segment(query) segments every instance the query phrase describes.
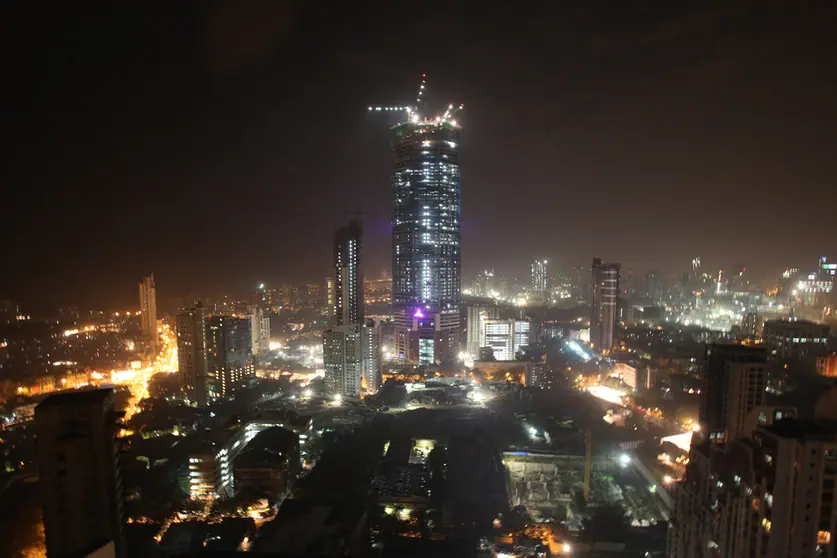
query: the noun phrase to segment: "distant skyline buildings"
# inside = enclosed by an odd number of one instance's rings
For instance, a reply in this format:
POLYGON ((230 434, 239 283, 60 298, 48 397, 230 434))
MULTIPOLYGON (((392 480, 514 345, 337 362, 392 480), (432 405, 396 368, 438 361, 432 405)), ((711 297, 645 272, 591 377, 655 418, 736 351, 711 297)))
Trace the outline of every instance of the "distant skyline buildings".
POLYGON ((541 260, 536 260, 531 264, 530 269, 531 284, 533 292, 541 294, 546 293, 548 284, 548 261, 545 259, 541 260))
POLYGON ((448 118, 424 119, 412 112, 407 119, 391 128, 393 163, 392 188, 393 219, 392 224, 392 301, 395 326, 395 355, 398 359, 427 365, 453 361, 458 355, 460 339, 461 242, 460 226, 461 194, 459 159, 460 129, 456 121, 448 118))
POLYGON ((158 341, 157 318, 156 285, 153 272, 149 276, 143 277, 139 284, 139 294, 141 326, 143 336, 152 348, 156 347, 158 341))

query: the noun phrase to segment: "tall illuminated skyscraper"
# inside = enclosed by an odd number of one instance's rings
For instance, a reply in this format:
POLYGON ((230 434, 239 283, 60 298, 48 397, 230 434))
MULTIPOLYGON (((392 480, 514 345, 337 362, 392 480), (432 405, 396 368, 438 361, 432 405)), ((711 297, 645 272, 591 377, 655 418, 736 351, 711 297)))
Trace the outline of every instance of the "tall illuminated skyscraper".
POLYGON ((143 278, 139 284, 139 292, 141 316, 141 326, 143 337, 152 347, 156 347, 158 338, 156 308, 156 288, 153 272, 151 275, 143 278))
POLYGON ((408 120, 391 127, 394 164, 392 180, 393 204, 393 292, 392 297, 395 325, 395 352, 397 359, 426 364, 454 361, 459 350, 460 324, 461 255, 460 242, 461 187, 459 159, 460 127, 449 111, 434 119, 422 118, 414 111, 407 110, 408 120))
POLYGON ((590 341, 598 351, 608 351, 613 347, 616 316, 616 303, 619 290, 619 282, 620 264, 604 262, 599 258, 594 258, 591 270, 592 292, 592 298, 591 302, 592 312, 590 327, 590 341))
POLYGON ((338 326, 363 323, 364 316, 364 286, 361 265, 361 254, 362 226, 359 221, 351 220, 348 225, 340 228, 335 232, 334 241, 334 263, 335 279, 332 287, 329 292, 331 304, 332 324, 338 326))
POLYGON ((547 260, 535 260, 531 266, 531 278, 533 291, 536 293, 542 294, 547 291, 548 275, 547 260))

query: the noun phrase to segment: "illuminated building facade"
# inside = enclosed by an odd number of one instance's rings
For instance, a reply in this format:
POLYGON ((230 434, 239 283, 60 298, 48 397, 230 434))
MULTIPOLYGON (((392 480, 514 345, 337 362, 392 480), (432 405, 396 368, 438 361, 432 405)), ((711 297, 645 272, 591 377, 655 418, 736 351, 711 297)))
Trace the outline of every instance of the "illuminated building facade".
POLYGON ((207 320, 206 339, 206 347, 209 397, 228 397, 248 379, 255 376, 255 371, 252 359, 251 320, 247 318, 240 318, 229 316, 213 316, 207 320))
POLYGON ((304 433, 281 421, 268 419, 251 421, 235 430, 226 430, 209 432, 199 440, 198 445, 189 452, 188 465, 190 482, 189 493, 192 500, 212 499, 219 498, 224 499, 233 497, 238 490, 236 482, 235 467, 236 458, 248 449, 248 445, 263 432, 279 427, 294 433, 297 440, 308 437, 308 429, 304 433))
POLYGON ((182 310, 176 317, 178 359, 178 371, 181 387, 188 398, 202 407, 207 405, 209 389, 207 364, 206 341, 206 313, 204 307, 199 303, 194 307, 182 310))
POLYGON ((491 347, 495 360, 502 361, 514 360, 518 351, 530 344, 530 322, 525 320, 511 319, 487 319, 482 321, 482 334, 480 340, 480 347, 491 347))
POLYGON ((598 351, 608 351, 613 347, 616 321, 616 304, 619 291, 620 264, 604 262, 598 258, 594 258, 591 270, 592 294, 591 304, 592 310, 590 329, 590 341, 598 351))
POLYGON ((333 285, 329 292, 332 303, 330 307, 332 324, 338 326, 362 323, 364 318, 364 284, 361 269, 361 252, 362 226, 359 221, 351 220, 349 224, 337 230, 334 237, 334 267, 335 277, 333 285))
POLYGON ((140 281, 139 286, 140 312, 142 335, 152 348, 156 347, 158 338, 157 323, 156 294, 156 287, 153 273, 149 276, 145 277, 140 281))
POLYGON ((460 326, 461 254, 460 239, 461 189, 459 159, 460 129, 456 121, 445 117, 422 120, 413 112, 408 121, 392 127, 394 166, 392 181, 393 205, 393 291, 392 296, 395 326, 395 354, 397 359, 424 364, 453 362, 459 350, 460 326))
POLYGON ((548 264, 547 260, 535 260, 531 265, 531 277, 532 289, 534 293, 544 294, 547 290, 548 278, 548 264))
POLYGON ((269 316, 265 315, 264 311, 259 305, 249 305, 248 310, 250 323, 251 339, 251 350, 253 355, 263 354, 269 352, 270 338, 270 321, 269 316))
POLYGON ((495 306, 471 305, 467 307, 466 324, 467 335, 466 336, 466 351, 473 359, 477 359, 479 355, 480 343, 483 335, 484 323, 486 320, 499 318, 499 307, 495 306))
POLYGON ((368 320, 363 324, 352 324, 337 326, 323 332, 323 356, 325 372, 324 384, 326 393, 350 397, 363 397, 377 392, 380 384, 381 340, 380 325, 373 320, 368 320))
POLYGON ((813 359, 825 355, 831 327, 825 324, 820 324, 803 320, 770 320, 763 323, 763 340, 772 357, 784 360, 798 360, 813 359))

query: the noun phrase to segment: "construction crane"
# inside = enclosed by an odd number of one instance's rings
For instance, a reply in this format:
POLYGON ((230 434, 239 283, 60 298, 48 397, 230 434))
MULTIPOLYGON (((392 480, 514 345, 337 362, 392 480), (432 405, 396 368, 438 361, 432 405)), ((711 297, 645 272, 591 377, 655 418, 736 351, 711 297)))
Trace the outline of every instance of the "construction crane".
MULTIPOLYGON (((406 112, 408 119, 412 122, 416 123, 420 121, 419 109, 422 105, 423 97, 427 87, 426 82, 426 74, 422 73, 421 80, 417 91, 415 105, 394 106, 378 105, 372 105, 368 106, 368 112, 386 112, 391 113, 406 112)), ((457 106, 453 104, 449 104, 444 114, 435 118, 436 121, 447 122, 457 125, 453 117, 456 113, 464 108, 463 103, 457 106)))

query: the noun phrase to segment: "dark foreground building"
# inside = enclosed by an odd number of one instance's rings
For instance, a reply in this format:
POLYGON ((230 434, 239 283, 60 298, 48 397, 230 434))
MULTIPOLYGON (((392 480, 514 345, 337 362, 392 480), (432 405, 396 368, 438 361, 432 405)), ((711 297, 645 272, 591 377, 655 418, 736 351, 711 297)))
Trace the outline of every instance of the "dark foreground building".
POLYGON ((116 442, 116 435, 118 415, 114 410, 114 393, 109 389, 64 393, 50 396, 36 408, 35 419, 47 554, 52 558, 86 556, 109 543, 113 543, 116 557, 125 556, 122 522, 122 488, 116 442))

